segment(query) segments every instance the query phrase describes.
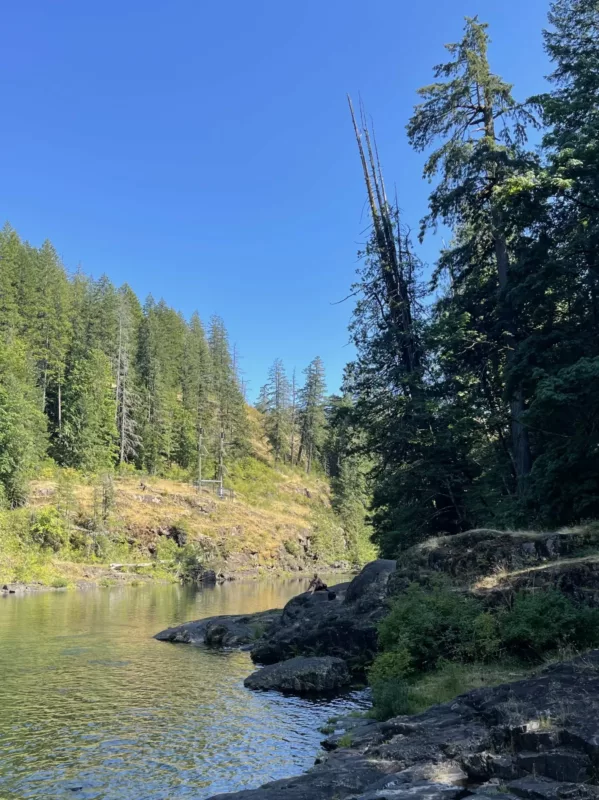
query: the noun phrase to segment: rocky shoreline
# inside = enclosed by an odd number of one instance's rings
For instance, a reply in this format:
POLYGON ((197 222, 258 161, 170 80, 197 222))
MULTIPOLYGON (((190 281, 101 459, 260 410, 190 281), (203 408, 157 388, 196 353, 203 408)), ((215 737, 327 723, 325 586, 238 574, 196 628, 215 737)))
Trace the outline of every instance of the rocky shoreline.
POLYGON ((553 666, 537 677, 486 689, 477 689, 416 716, 402 716, 383 722, 346 719, 344 740, 351 739, 351 747, 339 748, 339 732, 322 743, 330 753, 304 775, 267 784, 257 789, 217 795, 218 800, 426 800, 457 800, 471 796, 475 800, 566 800, 599 798, 598 774, 599 756, 599 650, 570 661, 553 666))
MULTIPOLYGON (((552 666, 536 676, 490 688, 477 689, 414 716, 399 716, 383 722, 354 717, 339 721, 335 732, 322 742, 325 753, 306 774, 236 793, 215 796, 222 800, 435 800, 457 800, 470 796, 487 800, 599 800, 599 649, 552 666)), ((246 679, 246 687, 304 694, 344 691, 352 680, 360 679, 377 652, 377 625, 387 612, 388 598, 399 593, 411 582, 426 583, 440 573, 459 579, 458 590, 472 593, 491 605, 504 601, 516 591, 552 588, 588 605, 599 606, 599 531, 579 529, 553 534, 506 533, 484 530, 430 541, 409 550, 399 562, 380 560, 367 565, 353 581, 323 591, 303 593, 289 601, 283 610, 244 616, 213 618, 178 626, 157 634, 156 639, 187 644, 247 649, 256 664, 267 665, 246 679)))
POLYGON ((363 679, 365 667, 372 661, 377 649, 377 623, 384 616, 386 608, 387 582, 397 566, 395 561, 378 560, 369 564, 350 582, 337 585, 323 591, 305 592, 291 599, 282 610, 271 610, 255 614, 208 618, 166 629, 155 636, 159 641, 249 650, 252 660, 263 667, 250 681, 251 688, 266 688, 301 694, 333 692, 348 686, 352 678, 363 679))

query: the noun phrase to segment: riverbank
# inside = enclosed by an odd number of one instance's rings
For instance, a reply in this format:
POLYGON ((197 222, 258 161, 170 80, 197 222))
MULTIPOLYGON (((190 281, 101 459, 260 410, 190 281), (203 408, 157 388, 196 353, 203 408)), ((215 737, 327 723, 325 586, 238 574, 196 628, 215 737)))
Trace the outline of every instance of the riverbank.
POLYGON ((599 795, 597 769, 599 730, 599 650, 595 650, 582 657, 551 666, 539 676, 494 687, 477 689, 415 716, 399 716, 382 723, 350 717, 339 722, 340 731, 322 742, 325 752, 305 775, 273 782, 254 790, 214 795, 219 800, 361 800, 473 800, 556 800, 560 798, 595 800, 599 795))
POLYGON ((348 539, 331 507, 329 484, 323 479, 291 468, 274 469, 255 457, 236 464, 230 475, 231 493, 221 500, 209 491, 198 492, 190 483, 129 473, 111 476, 89 477, 52 467, 31 484, 28 504, 24 508, 0 512, 0 585, 63 587, 126 582, 200 580, 207 570, 228 577, 282 575, 347 568, 372 556, 372 550, 348 539), (124 565, 120 570, 110 566, 115 564, 124 565))
POLYGON ((456 536, 431 540, 404 553, 397 562, 379 561, 368 564, 354 580, 330 590, 299 595, 271 617, 215 618, 168 629, 156 636, 163 641, 249 649, 253 662, 263 667, 244 682, 247 688, 276 690, 286 695, 346 690, 349 682, 367 674, 372 685, 375 706, 369 719, 347 718, 331 722, 332 734, 323 743, 326 753, 306 775, 223 797, 250 800, 309 800, 439 797, 461 798, 467 795, 531 800, 598 797, 599 725, 594 698, 599 691, 599 617, 599 527, 595 525, 546 533, 477 530, 456 536))

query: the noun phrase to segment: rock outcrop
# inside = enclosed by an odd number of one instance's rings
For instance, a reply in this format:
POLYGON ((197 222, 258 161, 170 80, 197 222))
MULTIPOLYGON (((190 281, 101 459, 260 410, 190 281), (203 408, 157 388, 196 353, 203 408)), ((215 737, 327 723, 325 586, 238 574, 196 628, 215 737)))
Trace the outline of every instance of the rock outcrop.
POLYGON ((390 800, 456 800, 467 797, 496 800, 597 800, 599 795, 599 655, 597 650, 570 661, 555 665, 536 677, 492 688, 477 689, 418 715, 397 717, 382 723, 350 720, 351 729, 341 741, 351 740, 350 748, 339 748, 339 736, 334 736, 323 744, 333 751, 305 775, 268 784, 258 789, 218 795, 219 800, 390 800))
POLYGON ((496 575, 486 580, 481 578, 472 588, 473 593, 491 606, 506 605, 514 594, 521 591, 537 591, 545 589, 555 589, 576 602, 592 607, 599 607, 599 556, 593 555, 574 558, 562 559, 516 570, 510 573, 496 575))
POLYGON ((512 572, 563 559, 573 558, 591 549, 599 551, 599 526, 590 526, 549 533, 539 533, 523 531, 504 532, 488 529, 478 529, 451 536, 431 538, 409 549, 402 555, 395 581, 399 581, 403 578, 417 578, 430 572, 443 573, 462 582, 469 579, 475 579, 501 572, 512 572))
POLYGON ((371 662, 377 649, 377 624, 386 612, 387 583, 396 566, 396 561, 378 560, 367 565, 351 583, 338 585, 329 590, 301 594, 288 602, 279 618, 251 648, 251 658, 258 664, 272 664, 289 658, 298 654, 336 657, 344 659, 352 672, 359 672, 363 667, 371 662))
POLYGON ((358 673, 373 660, 377 647, 377 623, 386 613, 387 584, 397 562, 389 560, 379 560, 370 563, 349 583, 341 584, 324 591, 306 592, 291 599, 282 611, 276 610, 247 615, 211 618, 183 624, 158 633, 154 638, 164 641, 216 647, 239 647, 250 648, 253 662, 264 665, 274 664, 300 655, 339 658, 346 662, 351 672, 358 673))
POLYGON ((264 631, 276 621, 281 614, 281 610, 271 610, 247 615, 218 616, 190 622, 161 631, 153 637, 160 641, 198 645, 220 648, 247 648, 261 636, 264 631))
POLYGON ((302 695, 312 695, 332 693, 347 687, 350 682, 350 675, 346 662, 339 658, 325 657, 297 657, 258 669, 243 682, 247 688, 258 690, 272 690, 302 695))

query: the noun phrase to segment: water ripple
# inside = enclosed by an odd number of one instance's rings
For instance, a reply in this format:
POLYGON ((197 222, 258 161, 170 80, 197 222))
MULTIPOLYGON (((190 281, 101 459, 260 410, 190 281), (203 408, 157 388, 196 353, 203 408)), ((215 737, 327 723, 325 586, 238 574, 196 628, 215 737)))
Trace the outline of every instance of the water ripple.
POLYGON ((86 593, 60 593, 5 599, 0 605, 0 793, 2 800, 85 798, 89 800, 170 800, 174 798, 203 798, 215 793, 253 787, 268 780, 299 773, 311 765, 322 737, 316 729, 332 715, 365 704, 359 694, 324 703, 244 690, 243 679, 252 668, 247 653, 226 653, 156 642, 151 635, 168 625, 215 614, 245 613, 280 606, 302 588, 296 581, 229 585, 199 592, 170 586, 104 590, 86 593))

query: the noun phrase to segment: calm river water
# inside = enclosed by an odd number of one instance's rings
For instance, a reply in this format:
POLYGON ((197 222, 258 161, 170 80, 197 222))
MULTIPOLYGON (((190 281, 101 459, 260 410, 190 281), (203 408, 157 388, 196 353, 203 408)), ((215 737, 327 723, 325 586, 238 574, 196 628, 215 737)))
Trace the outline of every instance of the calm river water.
POLYGON ((237 582, 199 591, 173 586, 145 586, 0 598, 0 800, 99 798, 116 800, 165 800, 173 798, 204 798, 214 793, 254 787, 266 781, 301 772, 311 766, 323 735, 316 729, 331 715, 365 703, 357 695, 322 704, 270 693, 255 694, 243 688, 243 679, 253 669, 247 653, 226 653, 153 641, 152 635, 170 625, 217 614, 246 613, 280 606, 307 586, 305 580, 268 582, 237 582))

